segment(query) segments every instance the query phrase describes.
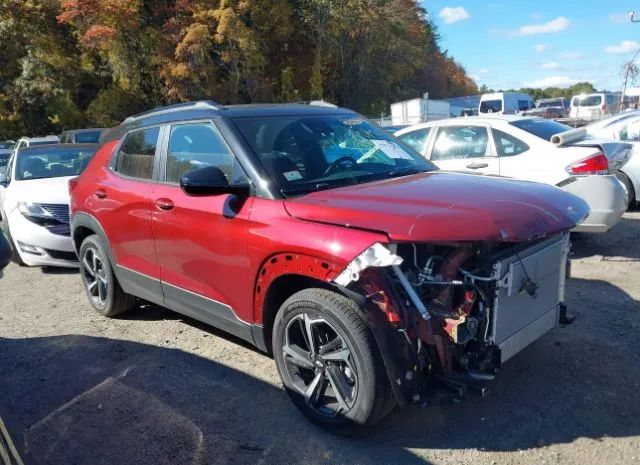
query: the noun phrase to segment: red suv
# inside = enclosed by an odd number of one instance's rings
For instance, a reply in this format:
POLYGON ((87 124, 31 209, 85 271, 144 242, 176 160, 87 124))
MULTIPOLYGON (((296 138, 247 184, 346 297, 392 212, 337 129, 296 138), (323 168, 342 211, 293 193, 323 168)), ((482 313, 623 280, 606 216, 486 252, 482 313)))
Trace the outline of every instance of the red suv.
POLYGON ((417 402, 434 379, 461 390, 492 380, 500 365, 557 325, 561 314, 570 229, 585 217, 589 210, 581 200, 553 187, 527 182, 439 171, 412 149, 356 113, 335 107, 308 105, 223 106, 205 101, 161 108, 129 118, 103 136, 103 144, 84 173, 70 182, 73 239, 80 259, 82 279, 91 305, 104 316, 114 316, 134 307, 138 299, 158 304, 225 330, 273 354, 282 382, 296 405, 313 420, 332 430, 372 424, 395 406, 417 402))

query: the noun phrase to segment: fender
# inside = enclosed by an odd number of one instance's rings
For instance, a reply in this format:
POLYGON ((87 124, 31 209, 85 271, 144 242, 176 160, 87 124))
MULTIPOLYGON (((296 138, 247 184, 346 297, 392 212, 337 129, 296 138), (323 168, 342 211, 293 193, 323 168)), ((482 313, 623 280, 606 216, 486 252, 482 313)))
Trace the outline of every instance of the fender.
POLYGON ((82 226, 90 229, 96 233, 101 239, 113 269, 116 267, 116 261, 110 246, 110 243, 104 230, 96 218, 89 214, 84 212, 77 212, 72 215, 71 222, 71 235, 76 253, 79 253, 79 247, 77 247, 75 239, 77 228, 82 226))

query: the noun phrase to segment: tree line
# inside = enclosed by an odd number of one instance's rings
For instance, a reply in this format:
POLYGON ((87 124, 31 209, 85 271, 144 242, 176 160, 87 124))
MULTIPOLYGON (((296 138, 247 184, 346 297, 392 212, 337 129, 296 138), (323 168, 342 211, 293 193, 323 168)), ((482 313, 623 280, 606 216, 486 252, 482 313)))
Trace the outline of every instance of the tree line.
POLYGON ((323 99, 369 114, 387 113, 390 102, 415 97, 426 91, 434 98, 474 94, 478 87, 461 66, 439 44, 438 32, 417 0, 1 0, 0 11, 0 138, 51 133, 78 127, 115 125, 128 115, 157 106, 196 99, 212 99, 223 103, 286 102, 323 99))

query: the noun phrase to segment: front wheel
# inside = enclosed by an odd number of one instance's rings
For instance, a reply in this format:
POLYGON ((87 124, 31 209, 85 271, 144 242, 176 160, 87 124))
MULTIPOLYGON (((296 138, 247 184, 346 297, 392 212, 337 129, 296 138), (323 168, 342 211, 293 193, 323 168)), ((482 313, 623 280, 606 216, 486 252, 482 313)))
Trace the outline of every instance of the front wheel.
POLYGON ((389 412, 394 406, 393 394, 374 338, 355 302, 337 293, 323 289, 307 289, 294 294, 282 306, 274 321, 273 342, 274 356, 279 373, 286 390, 298 408, 314 422, 334 432, 343 433, 374 424, 389 412))

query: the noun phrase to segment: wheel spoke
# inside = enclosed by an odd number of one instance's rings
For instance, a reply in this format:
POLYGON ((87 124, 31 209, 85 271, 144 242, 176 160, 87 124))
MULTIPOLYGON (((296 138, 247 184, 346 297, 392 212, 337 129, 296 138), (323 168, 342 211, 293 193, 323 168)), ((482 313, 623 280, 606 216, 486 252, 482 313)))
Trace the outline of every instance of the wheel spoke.
POLYGON ((301 368, 309 369, 313 370, 314 366, 310 359, 310 354, 299 347, 290 345, 285 345, 282 349, 285 356, 285 360, 290 363, 301 368))
POLYGON ((94 292, 95 291, 97 286, 98 286, 98 282, 99 281, 95 280, 89 283, 88 284, 88 290, 91 295, 95 295, 94 292))
POLYGON ((347 362, 350 355, 350 350, 347 348, 342 348, 342 349, 329 353, 323 354, 322 358, 325 360, 334 361, 342 361, 347 362))
POLYGON ((85 255, 83 262, 84 268, 87 273, 93 277, 95 277, 95 273, 92 268, 92 264, 89 261, 87 256, 85 255))
POLYGON ((303 316, 304 326, 307 341, 309 345, 309 349, 312 356, 315 356, 316 352, 315 343, 313 335, 313 331, 312 326, 314 322, 310 319, 308 314, 305 313, 303 316))
POLYGON ((316 403, 320 397, 326 386, 326 378, 322 372, 318 372, 304 392, 304 397, 307 404, 316 403))
POLYGON ((343 345, 342 340, 340 337, 336 337, 329 342, 323 345, 319 348, 319 354, 321 355, 332 352, 339 348, 343 345))
POLYGON ((94 251, 93 253, 92 251, 92 271, 95 273, 97 273, 98 269, 98 258, 94 251))
POLYGON ((106 287, 105 285, 98 282, 98 296, 101 303, 105 302, 106 300, 106 287))
POLYGON ((350 388, 344 384, 344 376, 337 367, 328 367, 326 371, 328 378, 330 384, 334 392, 335 397, 338 403, 337 413, 341 411, 345 411, 349 409, 349 405, 347 403, 348 395, 347 397, 346 390, 350 388))

